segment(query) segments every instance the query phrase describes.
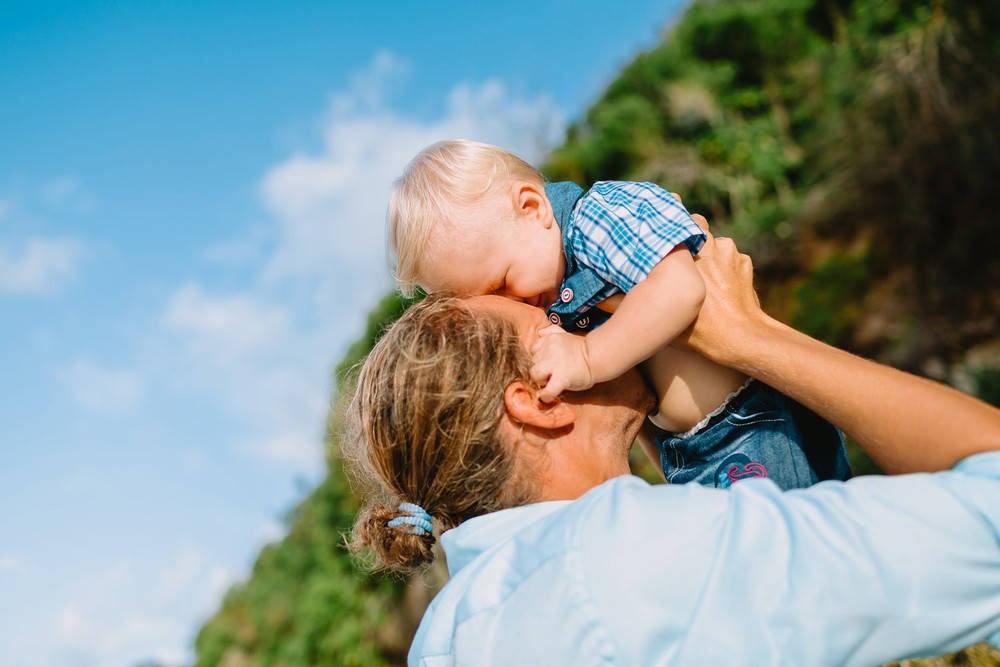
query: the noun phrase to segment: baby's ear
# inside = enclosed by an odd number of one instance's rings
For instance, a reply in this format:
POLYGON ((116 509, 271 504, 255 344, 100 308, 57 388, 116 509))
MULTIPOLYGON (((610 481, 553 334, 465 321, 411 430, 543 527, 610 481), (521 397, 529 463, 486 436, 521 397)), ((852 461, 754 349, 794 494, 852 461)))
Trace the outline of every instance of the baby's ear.
POLYGON ((518 214, 530 220, 539 222, 547 228, 551 226, 554 221, 551 208, 543 187, 527 181, 521 181, 515 184, 514 193, 514 206, 518 214))

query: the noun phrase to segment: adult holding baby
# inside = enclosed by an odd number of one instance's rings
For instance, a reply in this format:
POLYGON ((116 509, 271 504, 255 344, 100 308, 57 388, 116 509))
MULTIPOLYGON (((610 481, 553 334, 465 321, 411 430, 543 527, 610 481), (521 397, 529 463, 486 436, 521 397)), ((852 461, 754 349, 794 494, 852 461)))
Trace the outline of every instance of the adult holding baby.
POLYGON ((393 188, 387 215, 387 238, 397 282, 405 295, 416 285, 428 293, 447 292, 465 296, 493 294, 546 309, 552 328, 541 331, 533 350, 532 375, 547 402, 567 390, 579 391, 615 378, 637 365, 659 402, 649 419, 659 430, 650 429, 642 442, 668 482, 727 487, 742 479, 767 476, 782 489, 803 488, 827 479, 848 479, 850 471, 841 435, 832 425, 770 386, 672 343, 696 318, 705 295, 705 285, 693 262, 707 237, 677 197, 652 182, 598 181, 586 192, 573 182, 548 182, 543 174, 518 156, 498 146, 457 139, 432 144, 412 158, 393 188), (549 335, 566 331, 584 336, 549 335))
POLYGON ((409 653, 411 665, 489 664, 604 665, 708 664, 871 665, 908 656, 948 652, 986 638, 1000 642, 1000 411, 959 392, 847 354, 782 325, 761 312, 752 288, 752 265, 730 240, 709 238, 695 261, 706 285, 705 303, 685 342, 712 361, 755 377, 805 405, 852 436, 886 472, 904 474, 824 483, 783 493, 768 479, 748 479, 723 490, 694 485, 650 485, 628 474, 627 456, 634 436, 657 402, 637 371, 546 403, 530 378, 531 349, 548 320, 541 309, 498 297, 430 299, 412 308, 378 343, 361 371, 352 413, 358 426, 359 466, 376 483, 357 524, 356 541, 370 547, 385 566, 407 569, 429 562, 436 531, 440 534, 452 578, 428 609, 409 653))

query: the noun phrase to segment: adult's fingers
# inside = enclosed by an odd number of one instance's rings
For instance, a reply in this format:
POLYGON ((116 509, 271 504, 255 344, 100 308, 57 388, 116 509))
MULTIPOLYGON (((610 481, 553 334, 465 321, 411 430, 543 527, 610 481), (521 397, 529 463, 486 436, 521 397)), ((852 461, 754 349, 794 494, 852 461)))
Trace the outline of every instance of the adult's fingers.
POLYGON ((713 261, 705 263, 700 267, 707 286, 715 292, 714 296, 726 295, 726 300, 732 300, 735 295, 746 299, 750 294, 752 303, 759 305, 759 299, 753 288, 753 267, 752 260, 748 255, 741 253, 732 239, 723 237, 715 237, 713 241, 713 261))
POLYGON ((708 221, 702 214, 692 214, 692 218, 704 232, 706 235, 706 241, 695 257, 696 263, 700 257, 703 261, 712 255, 715 250, 715 243, 716 239, 710 230, 708 221))
MULTIPOLYGON (((695 213, 691 215, 692 219, 696 222, 709 237, 712 237, 709 229, 709 224, 706 218, 700 214, 695 213)), ((675 192, 670 192, 670 194, 678 200, 682 202, 682 196, 675 192)))
POLYGON ((699 225, 706 234, 710 234, 710 230, 708 221, 703 215, 695 213, 691 215, 692 219, 699 225))

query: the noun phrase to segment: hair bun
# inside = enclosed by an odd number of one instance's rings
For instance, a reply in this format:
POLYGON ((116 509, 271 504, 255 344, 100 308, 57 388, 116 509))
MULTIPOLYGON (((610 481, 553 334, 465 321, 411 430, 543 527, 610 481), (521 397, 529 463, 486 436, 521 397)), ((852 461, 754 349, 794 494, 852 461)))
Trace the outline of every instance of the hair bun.
POLYGON ((380 502, 362 509, 354 530, 352 547, 356 553, 360 547, 367 547, 371 551, 380 567, 407 572, 412 572, 423 568, 432 562, 434 558, 433 548, 435 537, 432 531, 425 530, 420 517, 415 517, 407 510, 391 509, 380 502))

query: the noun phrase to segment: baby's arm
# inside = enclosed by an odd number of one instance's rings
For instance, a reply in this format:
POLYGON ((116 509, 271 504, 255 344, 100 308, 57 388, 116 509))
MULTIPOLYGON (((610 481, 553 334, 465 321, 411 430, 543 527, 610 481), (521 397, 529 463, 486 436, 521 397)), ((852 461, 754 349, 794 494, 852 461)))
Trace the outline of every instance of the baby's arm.
POLYGON ((652 270, 625 295, 613 316, 604 324, 584 337, 558 335, 565 332, 555 326, 543 330, 533 349, 535 361, 530 377, 541 386, 540 399, 550 402, 564 390, 581 390, 617 377, 669 343, 689 326, 697 315, 705 296, 705 286, 686 245, 681 244, 664 257, 652 270))

